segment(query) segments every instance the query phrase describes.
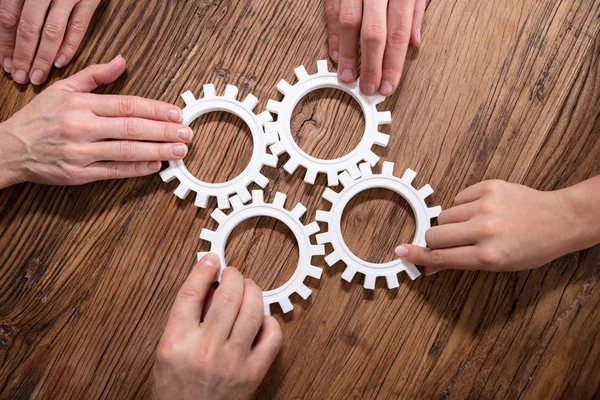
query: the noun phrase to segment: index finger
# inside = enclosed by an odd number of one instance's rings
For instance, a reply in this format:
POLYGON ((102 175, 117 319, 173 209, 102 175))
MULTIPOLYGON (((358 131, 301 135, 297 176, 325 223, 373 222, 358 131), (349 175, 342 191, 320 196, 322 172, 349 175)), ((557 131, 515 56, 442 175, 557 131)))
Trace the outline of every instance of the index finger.
POLYGON ((213 253, 209 253, 202 258, 193 268, 189 276, 180 289, 172 306, 167 324, 166 330, 176 330, 180 328, 196 328, 199 326, 204 307, 204 303, 209 293, 212 284, 219 269, 219 257, 213 253))
POLYGON ((171 104, 155 100, 134 96, 109 95, 87 94, 82 95, 84 101, 93 113, 100 117, 133 117, 149 119, 159 121, 182 122, 183 115, 180 108, 171 104))
POLYGON ((329 51, 331 58, 333 62, 337 63, 339 58, 339 28, 338 24, 340 1, 342 0, 326 0, 326 14, 328 29, 328 39, 329 51))
POLYGON ((465 246, 442 249, 431 249, 408 244, 404 244, 396 249, 396 254, 403 259, 417 265, 442 269, 474 270, 479 269, 480 264, 477 257, 476 248, 473 246, 465 246))

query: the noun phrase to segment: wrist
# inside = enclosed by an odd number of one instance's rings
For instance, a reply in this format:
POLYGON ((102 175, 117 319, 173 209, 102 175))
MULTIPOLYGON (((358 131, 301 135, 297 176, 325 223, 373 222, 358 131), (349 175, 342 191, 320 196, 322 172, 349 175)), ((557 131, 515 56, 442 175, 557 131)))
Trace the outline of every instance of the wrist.
POLYGON ((19 149, 23 146, 13 134, 10 129, 8 121, 7 121, 0 124, 0 189, 26 181, 25 176, 25 172, 21 160, 22 158, 19 154, 19 149))
MULTIPOLYGON (((600 200, 596 191, 589 189, 594 186, 590 184, 590 180, 564 189, 555 191, 562 206, 561 213, 565 222, 564 228, 568 238, 568 252, 578 251, 595 245, 600 243, 600 210, 598 207, 600 200)), ((595 183, 600 183, 600 177, 595 177, 598 181, 595 183)))

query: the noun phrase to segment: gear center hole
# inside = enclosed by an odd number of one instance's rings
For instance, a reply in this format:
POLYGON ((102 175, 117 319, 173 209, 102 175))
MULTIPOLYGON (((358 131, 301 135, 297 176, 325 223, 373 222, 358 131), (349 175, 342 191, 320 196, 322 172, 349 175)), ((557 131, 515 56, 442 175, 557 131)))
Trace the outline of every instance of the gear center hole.
POLYGON ((397 258, 394 252, 395 247, 403 243, 412 243, 416 227, 414 214, 408 202, 399 194, 391 190, 378 188, 366 190, 353 197, 344 209, 341 222, 342 235, 347 246, 355 255, 363 260, 374 263, 384 263, 392 261, 397 258))
POLYGON ((184 161, 189 171, 200 180, 209 183, 221 183, 226 182, 241 174, 250 162, 253 151, 253 142, 251 130, 241 118, 229 112, 213 111, 202 115, 189 124, 194 133, 193 141, 188 145, 189 151, 184 161))
POLYGON ((225 259, 228 265, 238 268, 246 278, 253 279, 264 292, 281 286, 289 280, 297 269, 299 258, 298 244, 294 234, 287 225, 275 218, 263 216, 261 217, 253 217, 245 220, 235 227, 229 237, 225 249, 225 259))
POLYGON ((291 119, 291 132, 297 145, 306 153, 316 158, 323 159, 337 159, 351 152, 358 146, 364 134, 365 125, 363 112, 358 102, 349 94, 341 90, 329 88, 315 90, 309 93, 301 99, 294 109, 291 119))

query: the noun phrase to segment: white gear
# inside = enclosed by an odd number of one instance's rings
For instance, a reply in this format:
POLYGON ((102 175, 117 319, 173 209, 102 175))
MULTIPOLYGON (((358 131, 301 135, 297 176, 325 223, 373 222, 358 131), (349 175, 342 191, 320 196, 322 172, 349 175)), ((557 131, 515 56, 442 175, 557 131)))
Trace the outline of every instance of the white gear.
POLYGON ((326 173, 328 178, 328 186, 338 186, 338 174, 346 170, 352 178, 357 178, 361 176, 357 164, 365 160, 373 167, 380 158, 371 149, 372 145, 387 146, 389 136, 378 131, 378 125, 391 123, 391 113, 387 111, 378 111, 376 106, 386 98, 378 94, 370 96, 363 95, 359 90, 358 81, 348 84, 339 81, 335 72, 329 72, 327 60, 318 60, 317 65, 318 72, 312 75, 308 74, 303 65, 294 69, 298 82, 292 85, 282 79, 277 86, 278 91, 284 96, 281 102, 269 100, 266 108, 271 112, 278 115, 277 121, 265 124, 265 133, 279 133, 279 141, 269 147, 276 157, 285 152, 290 158, 283 168, 291 175, 300 165, 306 169, 305 182, 313 185, 318 173, 326 173), (338 159, 320 159, 313 157, 302 150, 293 139, 290 126, 292 114, 297 104, 307 93, 322 88, 334 88, 350 94, 360 105, 364 115, 365 129, 362 140, 354 150, 338 159))
POLYGON ((205 208, 209 197, 213 196, 217 198, 218 208, 223 209, 229 208, 229 196, 238 195, 242 202, 248 202, 251 197, 247 187, 253 181, 263 188, 268 184, 268 180, 260 171, 264 165, 276 168, 278 160, 277 156, 267 153, 267 146, 274 143, 278 140, 276 132, 264 133, 264 124, 273 120, 271 115, 267 110, 257 115, 252 112, 259 100, 251 93, 241 102, 237 100, 238 88, 232 85, 227 85, 224 96, 216 96, 214 84, 207 84, 203 86, 204 97, 197 100, 189 90, 181 95, 186 105, 183 111, 183 123, 187 125, 203 114, 214 111, 223 111, 231 113, 242 119, 248 126, 252 134, 253 144, 253 153, 249 163, 242 173, 227 182, 219 183, 210 183, 199 180, 189 171, 182 160, 169 161, 170 166, 159 174, 165 183, 177 178, 180 183, 174 192, 177 197, 184 199, 191 191, 196 192, 195 206, 205 208))
POLYGON ((428 184, 417 190, 411 183, 417 174, 408 168, 400 179, 393 175, 394 163, 384 161, 381 174, 373 174, 370 166, 366 163, 360 164, 361 178, 353 179, 345 172, 338 176, 344 188, 339 194, 327 187, 322 197, 332 204, 331 209, 327 211, 317 211, 316 220, 328 223, 328 232, 317 235, 318 244, 331 243, 334 251, 325 257, 326 262, 330 266, 341 260, 347 265, 341 277, 349 283, 357 272, 364 274, 364 288, 374 290, 376 278, 384 275, 389 289, 399 287, 397 273, 405 271, 411 279, 415 279, 421 274, 414 264, 398 259, 384 263, 371 263, 358 258, 347 246, 342 236, 341 227, 341 220, 344 209, 348 203, 354 196, 363 191, 374 188, 384 188, 400 194, 410 205, 415 216, 416 228, 412 244, 420 246, 426 246, 425 233, 431 226, 431 219, 437 217, 442 210, 440 206, 428 207, 425 202, 426 197, 433 193, 433 189, 428 184))
MULTIPOLYGON (((263 291, 264 305, 264 313, 270 316, 270 305, 278 302, 284 314, 294 309, 290 297, 294 293, 299 294, 303 299, 307 299, 312 291, 303 283, 307 275, 320 280, 322 269, 311 264, 311 257, 324 254, 324 245, 311 245, 310 236, 319 231, 319 224, 315 221, 307 225, 303 225, 300 219, 307 209, 299 202, 290 212, 285 208, 286 194, 277 192, 272 203, 265 203, 263 191, 255 189, 252 193, 252 203, 244 205, 238 196, 234 196, 230 199, 234 210, 228 216, 219 209, 215 209, 211 215, 219 224, 218 228, 214 231, 203 229, 199 237, 211 243, 210 251, 216 253, 220 259, 220 270, 218 276, 220 282, 222 270, 227 266, 224 257, 225 247, 229 236, 235 227, 243 221, 253 217, 266 216, 277 219, 287 225, 293 233, 297 241, 299 250, 299 259, 297 268, 292 277, 280 287, 267 291, 263 291)), ((198 260, 203 257, 207 253, 198 253, 198 260)))

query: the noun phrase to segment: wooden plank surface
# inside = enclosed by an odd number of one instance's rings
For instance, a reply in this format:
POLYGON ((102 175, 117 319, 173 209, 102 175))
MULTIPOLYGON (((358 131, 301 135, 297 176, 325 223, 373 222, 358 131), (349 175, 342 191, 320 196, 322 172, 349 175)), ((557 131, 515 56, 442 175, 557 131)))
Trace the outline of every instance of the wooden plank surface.
MULTIPOLYGON (((256 397, 262 399, 595 398, 600 397, 600 289, 600 247, 565 256, 540 270, 508 274, 445 272, 413 281, 400 275, 400 288, 388 291, 379 279, 375 291, 364 291, 360 276, 348 284, 340 279, 343 264, 326 269, 321 280, 308 280, 314 294, 306 302, 296 297, 294 313, 283 315, 275 310, 284 332, 284 347, 256 397)), ((216 201, 205 210, 196 209, 191 198, 181 202, 172 193, 177 183, 164 184, 157 175, 147 178, 63 188, 24 184, 0 192, 0 399, 37 398, 149 398, 153 355, 174 295, 189 272, 197 251, 209 249, 197 236, 203 227, 216 228, 209 215, 216 201)), ((600 3, 592 0, 512 0, 500 1, 428 1, 421 49, 410 50, 400 90, 379 106, 393 113, 393 122, 383 130, 392 136, 388 148, 375 150, 384 160, 395 161, 398 175, 408 167, 418 172, 416 184, 430 183, 436 190, 428 202, 448 207, 458 191, 483 179, 499 178, 545 190, 565 187, 600 173, 600 3)), ((239 86, 241 97, 253 92, 263 110, 269 98, 280 99, 275 87, 281 77, 293 83, 293 68, 304 63, 310 73, 316 72, 316 60, 327 57, 324 1, 103 1, 102 2, 84 44, 73 65, 52 75, 53 81, 69 75, 89 64, 108 60, 121 53, 128 61, 128 75, 98 92, 139 95, 183 105, 178 95, 188 89, 200 96, 202 84, 212 82, 221 93, 227 83, 239 86)), ((415 222, 404 200, 384 190, 362 192, 346 209, 342 234, 355 254, 374 262, 390 261, 396 244, 411 238, 415 222)), ((308 95, 296 109, 292 129, 300 146, 315 156, 332 158, 346 153, 359 142, 363 127, 361 111, 350 97, 333 90, 321 90, 308 95)), ((227 260, 266 289, 278 286, 292 274, 299 256, 289 228, 268 218, 247 220, 235 230, 227 248, 227 260)), ((194 122, 195 141, 186 160, 199 178, 222 182, 241 172, 251 156, 252 142, 244 123, 223 113, 211 113, 194 122)), ((288 194, 288 208, 301 201, 308 209, 305 222, 313 221, 316 209, 329 209, 321 197, 326 178, 320 176, 315 186, 305 185, 301 168, 292 176, 277 168, 262 170, 271 179, 264 196, 270 201, 277 190, 288 194)), ((4 75, 0 80, 0 120, 5 120, 40 92, 38 88, 17 86, 4 75)), ((323 257, 313 260, 325 268, 323 257)))

